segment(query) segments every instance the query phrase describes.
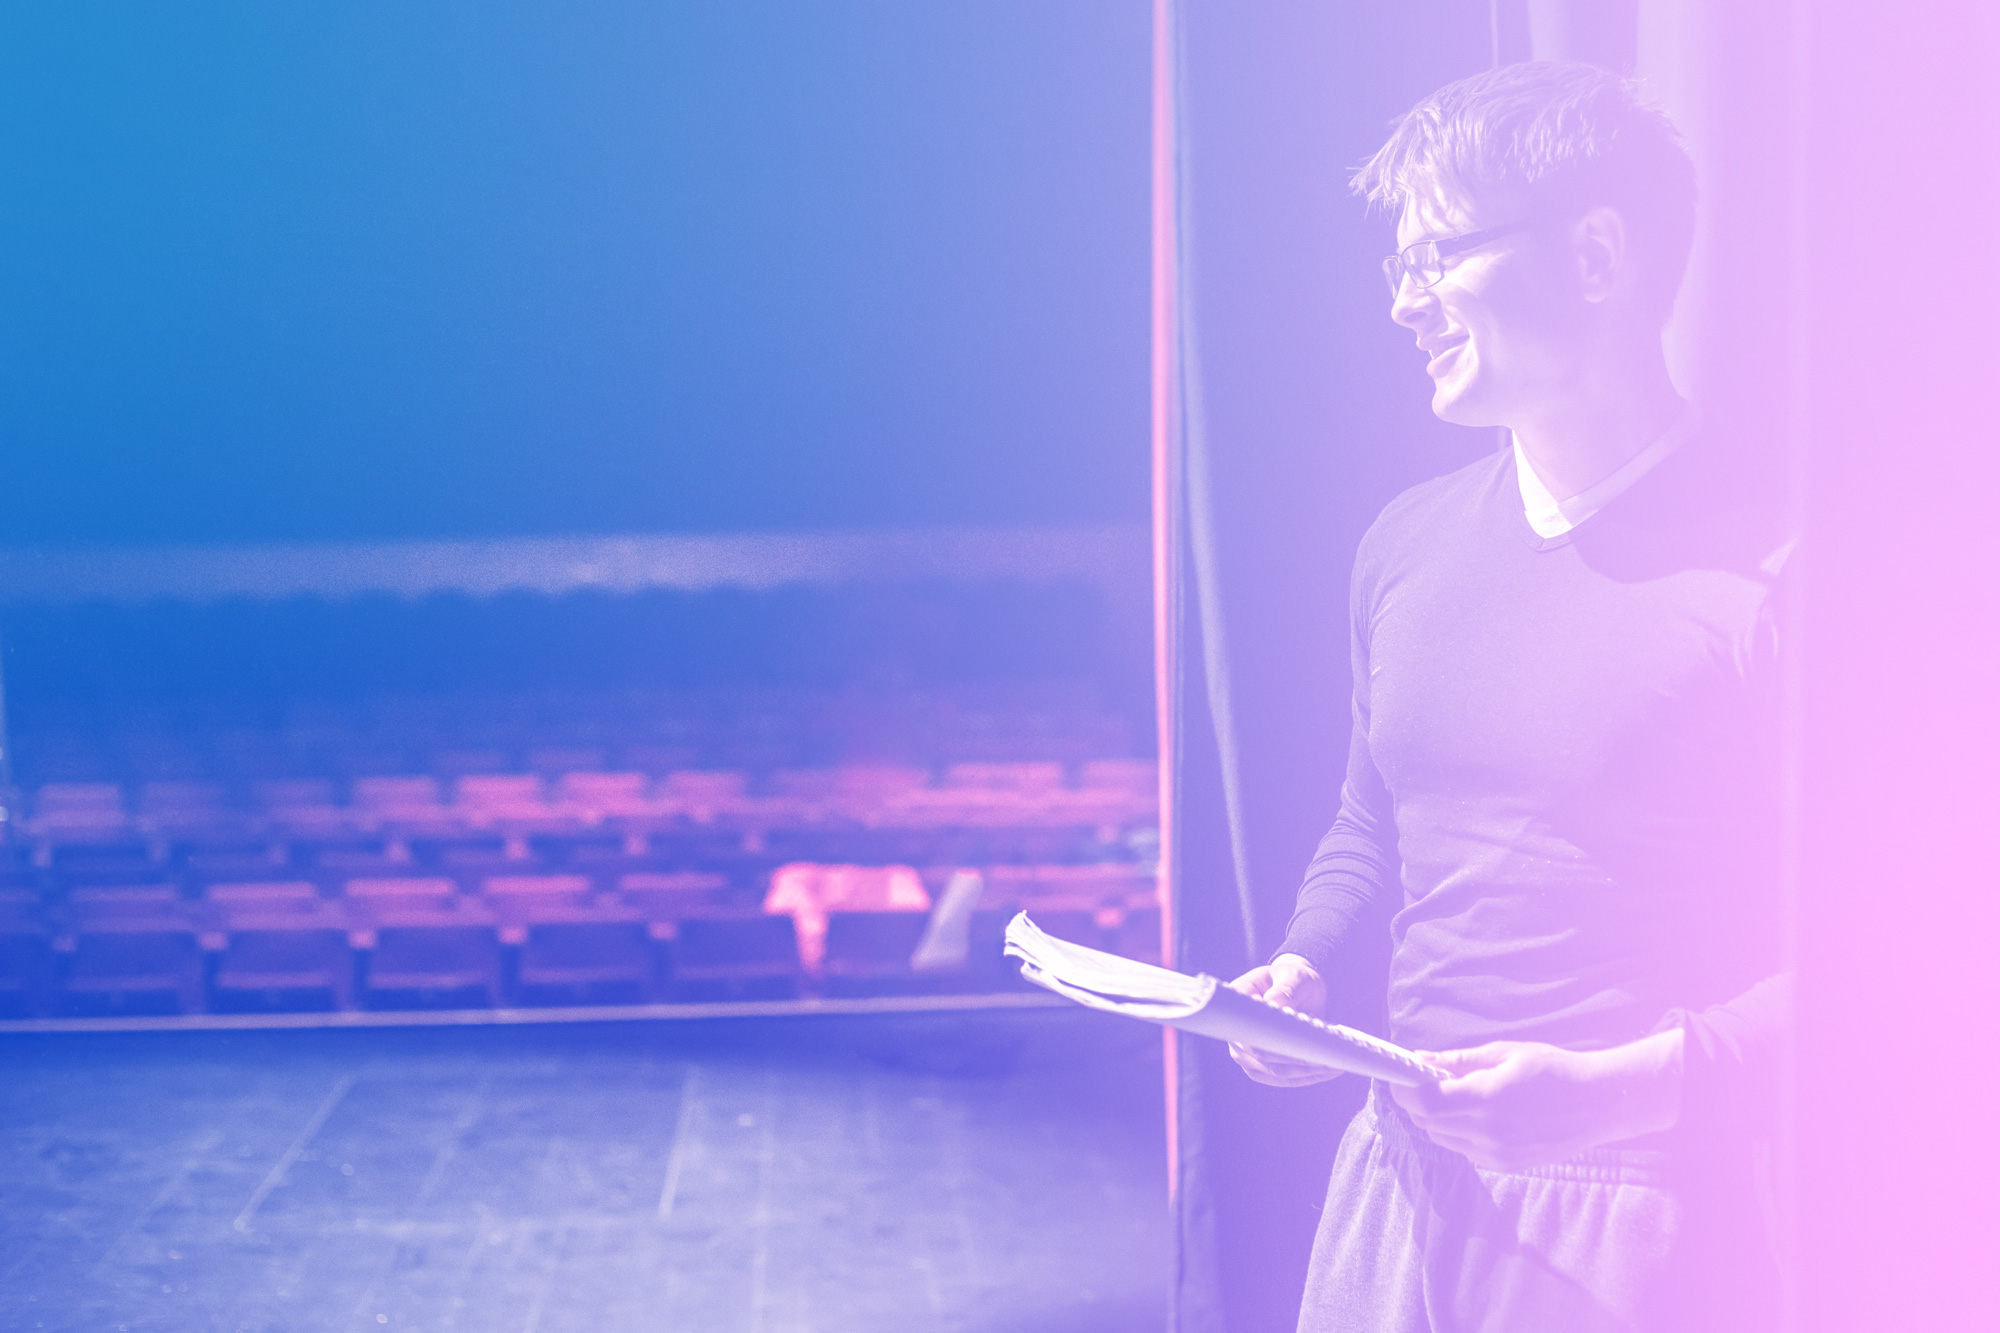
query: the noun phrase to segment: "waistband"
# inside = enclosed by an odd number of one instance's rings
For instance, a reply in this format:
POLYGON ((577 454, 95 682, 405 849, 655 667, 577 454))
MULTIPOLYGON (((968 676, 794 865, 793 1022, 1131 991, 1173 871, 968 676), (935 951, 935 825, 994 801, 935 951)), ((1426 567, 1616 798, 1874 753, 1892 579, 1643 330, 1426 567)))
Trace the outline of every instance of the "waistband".
POLYGON ((1677 1155, 1661 1149, 1604 1147, 1592 1149, 1566 1161, 1515 1171, 1498 1171, 1475 1166, 1461 1154, 1437 1145, 1410 1121, 1381 1081, 1371 1081, 1368 1101, 1361 1114, 1369 1119, 1373 1131, 1388 1151, 1416 1159, 1428 1165, 1450 1169, 1473 1170, 1484 1176, 1509 1176, 1547 1180, 1663 1187, 1679 1178, 1677 1155))

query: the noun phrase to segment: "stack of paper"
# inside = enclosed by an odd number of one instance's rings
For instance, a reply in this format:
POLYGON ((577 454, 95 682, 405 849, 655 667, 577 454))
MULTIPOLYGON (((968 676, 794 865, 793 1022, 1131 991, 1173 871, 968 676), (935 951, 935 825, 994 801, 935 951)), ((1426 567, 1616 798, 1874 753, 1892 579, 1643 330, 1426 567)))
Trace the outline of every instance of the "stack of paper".
POLYGON ((1019 960, 1024 979, 1087 1007, 1141 1019, 1248 1046, 1328 1068, 1414 1086, 1444 1076, 1403 1048, 1361 1032, 1240 994, 1207 975, 1191 976, 1048 936, 1023 913, 1017 914, 1006 929, 1006 954, 1019 960))

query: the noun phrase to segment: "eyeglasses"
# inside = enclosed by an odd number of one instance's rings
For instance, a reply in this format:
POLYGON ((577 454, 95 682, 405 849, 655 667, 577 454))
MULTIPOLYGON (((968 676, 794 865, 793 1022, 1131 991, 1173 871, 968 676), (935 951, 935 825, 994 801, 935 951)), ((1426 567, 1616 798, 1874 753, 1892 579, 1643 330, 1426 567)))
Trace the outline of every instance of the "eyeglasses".
POLYGON ((1452 237, 1418 242, 1383 260, 1382 269, 1393 297, 1400 294, 1403 281, 1407 276, 1419 290, 1428 289, 1440 281, 1444 273, 1443 261, 1447 258, 1529 228, 1534 224, 1527 220, 1452 237))

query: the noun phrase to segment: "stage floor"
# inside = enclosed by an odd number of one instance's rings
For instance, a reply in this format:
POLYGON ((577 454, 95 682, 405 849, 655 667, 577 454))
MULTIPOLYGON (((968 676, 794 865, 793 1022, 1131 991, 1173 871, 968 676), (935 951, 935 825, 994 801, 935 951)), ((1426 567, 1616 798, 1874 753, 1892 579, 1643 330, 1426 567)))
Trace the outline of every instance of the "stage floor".
POLYGON ((1152 1028, 1069 1009, 476 1028, 6 1035, 0 1044, 0 1328, 313 1333, 368 1329, 623 1333, 627 1330, 1036 1333, 1134 1333, 1164 1326, 1167 1244, 1159 1036, 1152 1028))

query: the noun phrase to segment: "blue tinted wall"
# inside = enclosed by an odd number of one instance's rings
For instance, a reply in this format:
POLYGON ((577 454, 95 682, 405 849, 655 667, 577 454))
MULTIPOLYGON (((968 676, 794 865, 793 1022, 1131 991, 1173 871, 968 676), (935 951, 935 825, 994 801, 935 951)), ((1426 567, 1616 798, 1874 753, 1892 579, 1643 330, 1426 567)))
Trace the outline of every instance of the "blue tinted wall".
POLYGON ((151 3, 74 1, 0 9, 0 545, 1139 520, 1146 506, 1148 6, 1143 0, 708 0, 151 3))

